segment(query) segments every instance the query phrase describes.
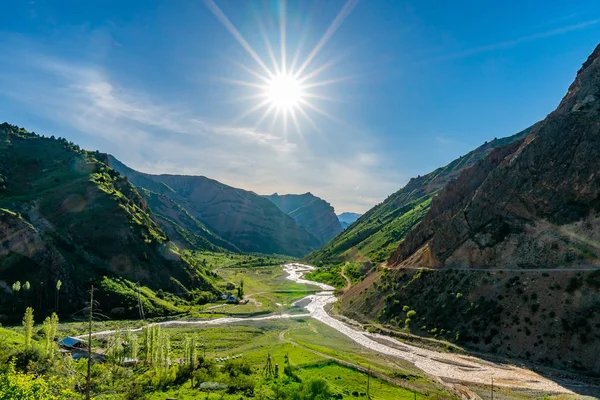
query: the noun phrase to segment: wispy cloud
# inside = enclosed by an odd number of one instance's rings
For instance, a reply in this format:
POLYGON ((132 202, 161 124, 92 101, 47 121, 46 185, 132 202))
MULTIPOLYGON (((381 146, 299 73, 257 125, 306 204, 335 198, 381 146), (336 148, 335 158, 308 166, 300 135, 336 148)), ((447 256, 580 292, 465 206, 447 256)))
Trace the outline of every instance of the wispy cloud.
POLYGON ((319 155, 308 144, 298 143, 274 133, 258 130, 252 127, 230 125, 209 120, 179 104, 164 103, 153 91, 133 89, 111 77, 109 73, 99 66, 29 53, 18 57, 19 62, 7 68, 0 68, 0 94, 27 106, 32 113, 61 127, 65 132, 40 132, 67 137, 88 148, 109 152, 132 167, 146 172, 205 175, 231 185, 260 193, 301 193, 309 191, 330 201, 338 211, 364 211, 398 188, 401 182, 397 176, 382 174, 381 161, 377 153, 358 143, 340 143, 346 147, 355 147, 356 151, 353 155, 351 150, 325 156, 319 155))
POLYGON ((502 49, 512 48, 520 44, 530 42, 555 36, 566 34, 570 32, 585 29, 596 25, 600 23, 600 19, 593 19, 584 21, 549 30, 542 31, 510 40, 506 40, 466 49, 452 53, 429 58, 420 63, 426 63, 443 60, 461 58, 502 49))

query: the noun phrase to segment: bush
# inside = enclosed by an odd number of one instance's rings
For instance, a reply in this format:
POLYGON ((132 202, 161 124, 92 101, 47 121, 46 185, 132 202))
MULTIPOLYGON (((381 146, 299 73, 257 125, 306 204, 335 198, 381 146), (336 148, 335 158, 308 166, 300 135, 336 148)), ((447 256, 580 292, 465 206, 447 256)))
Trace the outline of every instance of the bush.
POLYGON ((407 318, 411 319, 415 317, 417 313, 415 312, 417 311, 411 310, 406 313, 407 317, 407 318))

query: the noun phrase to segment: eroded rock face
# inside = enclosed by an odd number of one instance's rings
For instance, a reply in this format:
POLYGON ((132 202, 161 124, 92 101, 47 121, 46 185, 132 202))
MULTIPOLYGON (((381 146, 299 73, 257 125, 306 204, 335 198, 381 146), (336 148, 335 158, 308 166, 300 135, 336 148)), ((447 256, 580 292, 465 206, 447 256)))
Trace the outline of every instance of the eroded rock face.
POLYGON ((597 217, 600 207, 600 105, 597 101, 600 97, 600 45, 584 64, 559 106, 523 140, 498 149, 471 168, 463 172, 459 178, 447 186, 434 200, 430 211, 421 224, 411 232, 390 259, 392 266, 408 262, 414 252, 425 245, 431 255, 428 259, 431 267, 454 266, 489 267, 555 267, 577 264, 597 264, 600 253, 597 244, 597 217))

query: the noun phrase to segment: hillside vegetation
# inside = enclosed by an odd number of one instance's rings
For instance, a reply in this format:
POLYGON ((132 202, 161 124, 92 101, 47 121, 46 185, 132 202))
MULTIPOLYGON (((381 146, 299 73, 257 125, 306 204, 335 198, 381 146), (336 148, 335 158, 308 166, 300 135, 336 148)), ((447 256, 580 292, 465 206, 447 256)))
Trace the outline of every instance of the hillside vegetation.
POLYGON ((384 265, 344 294, 341 312, 388 328, 462 343, 467 347, 594 375, 600 374, 600 363, 595 355, 600 353, 600 317, 599 244, 600 220, 600 123, 600 45, 582 66, 557 109, 528 131, 503 146, 499 146, 447 184, 435 196, 420 223, 410 230, 384 265))
MULTIPOLYGON (((0 173, 2 185, 0 191, 0 314, 7 318, 28 304, 39 305, 39 311, 42 315, 55 307, 55 303, 60 302, 62 310, 70 313, 79 309, 91 284, 95 284, 101 289, 104 311, 110 314, 113 309, 126 311, 132 301, 138 302, 134 287, 138 283, 149 288, 147 300, 152 304, 155 299, 150 293, 160 289, 187 296, 189 288, 217 292, 202 269, 191 267, 154 219, 145 199, 126 179, 104 163, 102 154, 85 151, 64 139, 46 138, 5 123, 0 126, 0 173), (16 293, 10 287, 18 281, 29 286, 16 293), (59 279, 63 283, 59 291, 54 286, 59 279)), ((150 308, 160 314, 171 312, 155 302, 150 308)))

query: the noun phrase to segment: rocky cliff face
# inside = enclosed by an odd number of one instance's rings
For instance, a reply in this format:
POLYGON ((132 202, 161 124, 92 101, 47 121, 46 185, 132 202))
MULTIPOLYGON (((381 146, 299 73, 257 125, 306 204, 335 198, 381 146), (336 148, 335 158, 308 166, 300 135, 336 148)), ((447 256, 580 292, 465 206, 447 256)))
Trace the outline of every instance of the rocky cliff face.
POLYGON ((319 240, 321 245, 326 243, 342 231, 342 227, 336 215, 333 207, 326 201, 309 193, 298 195, 290 194, 284 195, 280 195, 276 194, 265 197, 275 204, 281 210, 292 217, 296 222, 319 240))
POLYGON ((390 265, 413 264, 434 267, 452 266, 483 267, 562 267, 599 264, 600 214, 600 91, 600 46, 584 64, 560 105, 522 140, 499 149, 466 171, 434 198, 431 209, 421 224, 411 232, 390 259, 390 265))
MULTIPOLYGON (((225 185, 215 180, 200 176, 156 175, 141 173, 126 166, 111 156, 109 164, 136 186, 147 190, 146 195, 154 193, 164 196, 181 206, 181 212, 186 213, 201 223, 217 240, 207 237, 203 229, 187 227, 193 235, 203 235, 213 244, 223 247, 236 248, 242 251, 272 254, 285 254, 295 256, 302 256, 319 247, 319 241, 267 199, 254 193, 225 185)), ((178 219, 174 214, 166 215, 157 205, 165 203, 152 201, 150 205, 155 213, 171 220, 178 219)))

